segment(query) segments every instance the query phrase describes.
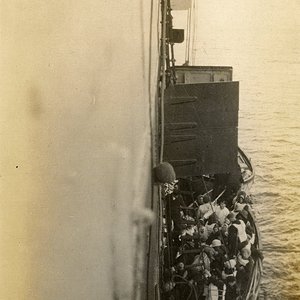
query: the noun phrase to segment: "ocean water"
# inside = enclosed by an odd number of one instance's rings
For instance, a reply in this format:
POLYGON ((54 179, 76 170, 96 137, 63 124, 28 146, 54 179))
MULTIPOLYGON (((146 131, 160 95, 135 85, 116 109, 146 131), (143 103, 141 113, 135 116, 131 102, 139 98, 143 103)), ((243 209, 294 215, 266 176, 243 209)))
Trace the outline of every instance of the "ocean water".
POLYGON ((261 56, 257 63, 253 64, 253 73, 249 77, 246 68, 240 68, 241 88, 240 126, 239 136, 240 144, 251 157, 256 170, 256 179, 252 191, 255 198, 255 207, 258 223, 261 233, 265 259, 263 277, 261 287, 261 299, 300 299, 300 166, 298 156, 300 152, 300 83, 299 70, 300 64, 299 25, 285 30, 284 25, 276 27, 278 44, 270 49, 268 37, 263 45, 254 43, 247 50, 246 54, 250 61, 256 61, 257 56, 256 49, 260 50, 261 56))
MULTIPOLYGON (((298 156, 300 152, 300 0, 284 1, 280 0, 264 1, 237 1, 229 0, 224 2, 212 0, 210 1, 200 1, 197 5, 198 14, 194 56, 194 63, 202 65, 225 65, 232 66, 234 71, 234 80, 240 81, 240 100, 239 143, 251 159, 256 171, 255 183, 250 191, 255 200, 254 207, 259 228, 261 232, 264 257, 260 295, 260 299, 289 300, 300 299, 300 165, 298 156)), ((178 54, 183 50, 177 47, 178 54)))

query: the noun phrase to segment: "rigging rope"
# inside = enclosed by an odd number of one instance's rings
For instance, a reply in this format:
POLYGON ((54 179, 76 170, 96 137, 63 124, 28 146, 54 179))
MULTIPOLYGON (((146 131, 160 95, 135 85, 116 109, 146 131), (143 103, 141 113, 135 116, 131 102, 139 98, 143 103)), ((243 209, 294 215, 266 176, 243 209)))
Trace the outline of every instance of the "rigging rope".
POLYGON ((195 65, 196 54, 196 50, 195 46, 196 42, 196 38, 197 34, 196 35, 197 29, 197 10, 196 1, 194 0, 193 3, 193 31, 192 48, 192 64, 195 65))
POLYGON ((185 63, 189 64, 190 56, 190 47, 191 25, 191 10, 189 7, 187 14, 187 36, 186 41, 185 58, 185 63))
POLYGON ((161 133, 160 158, 160 162, 164 161, 163 160, 164 144, 164 100, 166 85, 166 27, 167 5, 167 1, 163 1, 162 10, 162 27, 161 48, 161 74, 162 78, 160 90, 161 96, 161 104, 160 102, 161 108, 161 133))

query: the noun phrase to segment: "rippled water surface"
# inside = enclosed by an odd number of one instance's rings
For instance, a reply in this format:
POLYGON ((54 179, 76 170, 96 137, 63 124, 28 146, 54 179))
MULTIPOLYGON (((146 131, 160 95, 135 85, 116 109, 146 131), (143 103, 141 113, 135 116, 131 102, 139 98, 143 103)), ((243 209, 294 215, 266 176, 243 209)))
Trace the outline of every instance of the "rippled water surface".
POLYGON ((256 179, 251 191, 255 198, 256 215, 261 233, 265 259, 260 299, 300 299, 300 165, 298 156, 300 151, 300 0, 278 1, 228 1, 224 3, 213 1, 202 1, 198 6, 199 19, 197 25, 198 31, 196 43, 196 63, 204 65, 229 65, 234 67, 234 79, 240 81, 240 109, 239 144, 251 158, 256 170, 256 179))

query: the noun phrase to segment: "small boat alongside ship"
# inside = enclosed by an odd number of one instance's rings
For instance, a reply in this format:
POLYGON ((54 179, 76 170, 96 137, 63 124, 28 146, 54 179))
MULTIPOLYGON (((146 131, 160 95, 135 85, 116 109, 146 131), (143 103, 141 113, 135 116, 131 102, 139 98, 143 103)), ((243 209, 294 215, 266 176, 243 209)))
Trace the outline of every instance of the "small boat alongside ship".
POLYGON ((170 164, 175 172, 176 180, 165 184, 160 196, 159 223, 158 259, 159 281, 154 294, 156 299, 172 300, 225 299, 257 299, 262 268, 262 260, 260 236, 256 223, 253 210, 253 204, 249 190, 254 180, 254 169, 249 158, 238 146, 239 82, 233 81, 232 67, 224 66, 175 66, 174 44, 183 41, 183 30, 173 29, 170 1, 162 1, 162 28, 160 94, 159 120, 160 128, 160 162, 170 164))

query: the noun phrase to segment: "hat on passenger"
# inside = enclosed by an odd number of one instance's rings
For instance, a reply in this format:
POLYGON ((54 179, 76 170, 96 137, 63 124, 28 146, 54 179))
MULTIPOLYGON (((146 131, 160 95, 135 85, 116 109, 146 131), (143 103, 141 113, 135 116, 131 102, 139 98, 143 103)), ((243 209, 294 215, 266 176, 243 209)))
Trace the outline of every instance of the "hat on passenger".
POLYGON ((211 242, 213 243, 209 246, 214 247, 220 247, 222 245, 220 240, 216 239, 215 239, 211 242))
POLYGON ((246 197, 246 193, 244 191, 240 191, 238 195, 238 198, 242 198, 245 199, 246 197))

